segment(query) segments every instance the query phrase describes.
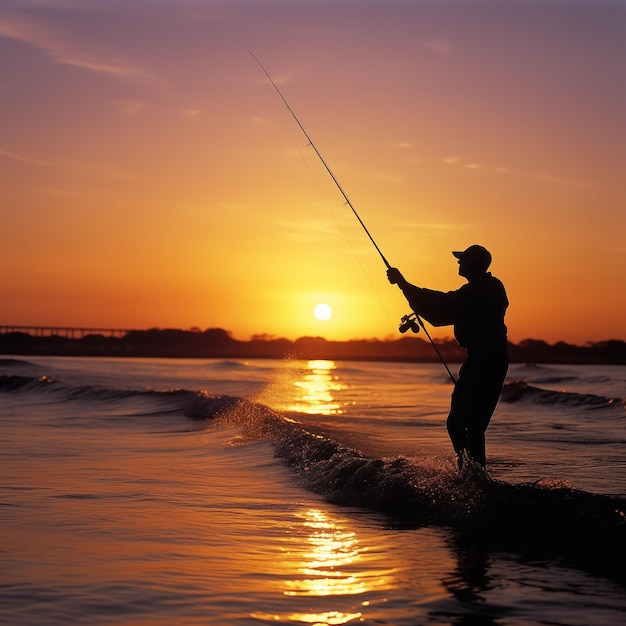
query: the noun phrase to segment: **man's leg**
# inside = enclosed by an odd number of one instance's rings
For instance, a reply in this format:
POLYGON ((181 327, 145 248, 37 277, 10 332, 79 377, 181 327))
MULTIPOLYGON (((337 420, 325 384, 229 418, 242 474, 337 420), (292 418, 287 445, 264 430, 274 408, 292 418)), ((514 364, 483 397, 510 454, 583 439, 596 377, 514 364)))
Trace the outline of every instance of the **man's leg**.
POLYGON ((485 430, 480 430, 475 427, 471 427, 468 431, 467 444, 467 452, 469 457, 474 461, 484 467, 486 466, 485 430))
POLYGON ((473 379, 473 391, 470 411, 468 414, 469 418, 467 422, 467 451, 470 457, 482 466, 486 466, 485 433, 497 405, 508 368, 508 360, 505 354, 499 358, 495 356, 483 362, 474 374, 473 379))
POLYGON ((446 423, 448 432, 458 459, 459 469, 462 465, 464 453, 482 466, 486 466, 485 433, 498 401, 508 367, 508 359, 505 352, 497 355, 491 355, 487 358, 468 358, 461 368, 451 401, 451 409, 446 423))
POLYGON ((451 408, 446 423, 447 431, 457 457, 457 461, 460 469, 463 462, 463 453, 467 450, 468 444, 468 417, 470 413, 471 389, 466 376, 466 364, 464 364, 460 370, 459 377, 451 398, 451 408))

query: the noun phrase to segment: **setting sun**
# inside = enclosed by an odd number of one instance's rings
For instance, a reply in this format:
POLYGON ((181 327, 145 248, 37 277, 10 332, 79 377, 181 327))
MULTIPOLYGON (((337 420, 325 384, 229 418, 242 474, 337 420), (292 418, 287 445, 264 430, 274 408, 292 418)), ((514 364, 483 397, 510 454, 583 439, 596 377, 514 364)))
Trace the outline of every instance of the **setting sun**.
POLYGON ((329 305, 324 303, 319 303, 321 304, 316 305, 314 309, 314 315, 317 320, 324 321, 329 319, 332 315, 332 310, 329 305))

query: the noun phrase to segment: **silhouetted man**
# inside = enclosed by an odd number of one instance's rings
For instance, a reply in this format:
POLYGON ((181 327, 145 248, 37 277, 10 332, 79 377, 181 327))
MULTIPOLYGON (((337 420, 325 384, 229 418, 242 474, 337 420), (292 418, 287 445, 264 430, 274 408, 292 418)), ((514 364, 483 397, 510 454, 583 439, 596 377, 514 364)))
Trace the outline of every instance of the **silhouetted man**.
POLYGON ((450 411, 447 421, 447 429, 461 469, 465 454, 484 467, 486 463, 485 448, 485 432, 497 404, 508 369, 507 330, 504 321, 508 300, 503 284, 487 271, 492 259, 491 254, 483 246, 473 245, 461 252, 452 252, 459 260, 459 274, 469 281, 457 290, 446 293, 418 287, 407 282, 399 270, 395 268, 388 269, 387 275, 392 284, 398 284, 413 311, 435 326, 453 325, 455 337, 460 345, 466 349, 467 357, 460 369, 459 376, 452 394, 450 411))

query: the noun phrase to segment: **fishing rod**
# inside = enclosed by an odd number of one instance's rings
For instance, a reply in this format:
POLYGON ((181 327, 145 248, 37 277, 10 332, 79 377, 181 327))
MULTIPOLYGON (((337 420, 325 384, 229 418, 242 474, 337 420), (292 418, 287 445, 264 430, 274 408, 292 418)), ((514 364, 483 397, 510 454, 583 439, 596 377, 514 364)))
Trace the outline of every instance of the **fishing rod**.
POLYGON ((421 317, 417 313, 413 312, 406 315, 401 318, 401 322, 399 326, 399 330, 401 333, 405 333, 410 329, 416 334, 419 330, 420 326, 426 335, 454 385, 456 385, 456 379, 452 373, 434 341, 431 337, 421 317))
POLYGON ((358 214, 346 193, 333 172, 300 121, 271 77, 259 60, 250 50, 246 48, 248 52, 270 83, 284 104, 287 110, 291 115, 306 138, 310 146, 314 151, 324 166, 326 170, 341 193, 346 202, 374 246, 387 268, 391 270, 391 266, 385 257, 364 223, 358 214))
MULTIPOLYGON (((244 46, 247 51, 267 79, 308 141, 308 145, 312 148, 343 197, 347 205, 351 210, 383 261, 387 269, 393 269, 356 210, 342 186, 295 113, 278 87, 263 65, 250 49, 244 46)), ((417 313, 413 312, 402 317, 399 329, 401 333, 406 333, 409 329, 418 334, 420 326, 421 327, 441 361, 453 383, 456 384, 456 380, 425 326, 423 321, 417 313)))

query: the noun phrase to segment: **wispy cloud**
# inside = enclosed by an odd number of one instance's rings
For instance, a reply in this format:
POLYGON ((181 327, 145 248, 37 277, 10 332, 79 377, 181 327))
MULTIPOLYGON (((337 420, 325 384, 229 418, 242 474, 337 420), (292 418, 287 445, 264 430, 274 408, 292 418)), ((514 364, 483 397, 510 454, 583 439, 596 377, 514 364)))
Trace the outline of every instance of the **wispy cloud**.
POLYGON ((57 167, 60 165, 54 162, 43 160, 25 156, 9 151, 0 148, 0 156, 11 160, 23 163, 40 166, 51 167, 57 167))
POLYGON ((81 196, 86 194, 88 190, 81 188, 74 187, 72 188, 64 188, 58 187, 56 188, 45 188, 41 190, 41 192, 48 195, 59 196, 63 196, 76 197, 81 196))
POLYGON ((453 53, 454 47, 453 43, 451 41, 441 38, 429 38, 423 41, 423 45, 432 52, 441 55, 448 55, 453 53))
POLYGON ((250 118, 250 121, 255 124, 266 125, 270 125, 274 123, 269 120, 269 119, 263 117, 258 116, 250 118))
POLYGON ((135 115, 141 112, 144 107, 144 103, 136 100, 114 100, 113 103, 115 105, 119 112, 125 115, 135 115))
POLYGON ((277 228, 282 230, 287 238, 293 241, 304 244, 319 244, 320 237, 329 237, 333 238, 337 236, 337 225, 324 218, 309 218, 306 222, 306 227, 303 227, 302 220, 275 219, 274 223, 277 228))
POLYGON ((247 211, 253 208, 249 205, 245 204, 239 204, 220 201, 216 206, 220 209, 230 212, 238 212, 247 211))
POLYGON ((597 186, 593 183, 588 181, 575 179, 571 179, 562 177, 558 177, 546 175, 537 175, 536 178, 542 181, 550 183, 583 189, 591 189, 597 186))
POLYGON ((458 223, 440 222, 420 222, 396 220, 397 226, 400 230, 411 230, 439 232, 448 231, 459 227, 458 223))
POLYGON ((502 173, 510 171, 502 167, 495 167, 475 162, 468 162, 457 156, 452 156, 442 159, 442 162, 447 165, 461 167, 470 170, 485 170, 502 173))
POLYGON ((0 14, 0 36, 10 38, 32 46, 40 50, 55 62, 76 67, 92 72, 105 74, 131 81, 151 82, 155 80, 154 76, 137 64, 127 59, 97 55, 79 48, 65 39, 51 26, 33 18, 12 14, 0 14))
POLYGON ((383 172, 375 172, 368 178, 372 178, 379 181, 394 184, 402 183, 405 182, 405 179, 396 175, 383 172))
POLYGON ((17 153, 0 148, 0 158, 6 158, 17 162, 35 166, 62 168, 69 170, 76 170, 111 179, 132 180, 136 178, 134 174, 116 167, 112 167, 105 165, 97 165, 86 163, 75 164, 68 162, 59 162, 40 159, 22 155, 17 153))
POLYGON ((481 170, 498 174, 507 174, 520 176, 552 184, 577 188, 582 189, 592 189, 596 187, 595 183, 591 181, 555 176, 520 170, 515 171, 505 167, 482 164, 475 162, 466 161, 460 157, 454 156, 443 158, 442 162, 447 165, 460 167, 464 169, 476 171, 481 170))
POLYGON ((135 173, 116 167, 106 165, 94 164, 76 165, 68 164, 64 167, 81 170, 95 176, 116 180, 124 180, 128 181, 135 180, 139 177, 135 173))

